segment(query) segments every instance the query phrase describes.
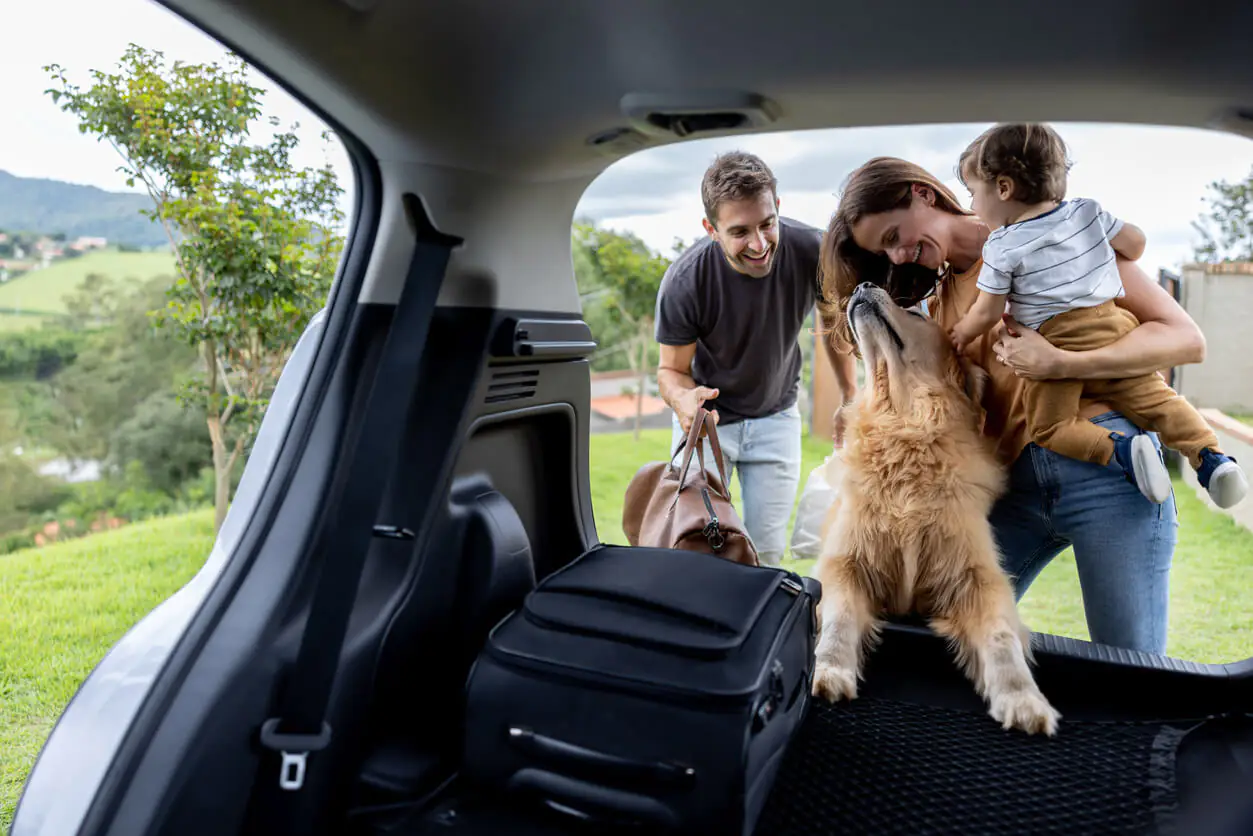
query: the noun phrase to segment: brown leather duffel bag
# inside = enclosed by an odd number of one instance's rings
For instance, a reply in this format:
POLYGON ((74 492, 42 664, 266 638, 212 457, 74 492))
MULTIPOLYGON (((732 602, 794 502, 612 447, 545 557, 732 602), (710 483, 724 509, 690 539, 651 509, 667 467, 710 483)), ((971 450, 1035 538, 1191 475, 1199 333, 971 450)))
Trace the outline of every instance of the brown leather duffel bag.
POLYGON ((705 552, 748 565, 759 565, 758 555, 732 504, 723 457, 712 415, 702 407, 697 413, 688 434, 667 462, 652 462, 641 467, 627 487, 623 509, 623 529, 630 545, 705 552), (717 466, 717 477, 705 469, 703 429, 709 440, 717 466), (674 459, 680 451, 684 453, 680 467, 674 467, 674 459), (692 468, 694 453, 699 466, 692 468))

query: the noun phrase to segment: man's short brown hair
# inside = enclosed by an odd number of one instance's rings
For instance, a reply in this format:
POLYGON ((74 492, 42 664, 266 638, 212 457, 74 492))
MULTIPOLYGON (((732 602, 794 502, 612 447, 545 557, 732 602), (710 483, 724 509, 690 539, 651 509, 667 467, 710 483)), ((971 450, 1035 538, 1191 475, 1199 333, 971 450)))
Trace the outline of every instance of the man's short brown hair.
POLYGON ((965 186, 970 178, 987 182, 1004 175, 1014 182, 1014 189, 1010 199, 1028 204, 1034 204, 1052 200, 1059 201, 1065 198, 1070 163, 1064 142, 1050 126, 1038 123, 1010 123, 997 125, 986 131, 972 142, 959 158, 957 174, 965 186))
POLYGON ((769 192, 772 198, 777 197, 777 181, 770 169, 759 157, 745 152, 733 151, 718 155, 706 171, 701 183, 701 195, 707 219, 716 226, 719 209, 722 203, 756 198, 764 192, 769 192))

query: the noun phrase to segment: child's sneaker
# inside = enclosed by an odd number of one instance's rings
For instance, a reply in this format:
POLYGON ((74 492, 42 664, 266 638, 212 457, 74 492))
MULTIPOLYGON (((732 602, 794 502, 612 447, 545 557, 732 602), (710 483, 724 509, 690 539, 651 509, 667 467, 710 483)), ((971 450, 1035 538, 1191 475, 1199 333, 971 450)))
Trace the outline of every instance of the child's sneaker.
POLYGON ((1129 437, 1116 432, 1109 434, 1114 443, 1116 461, 1121 466, 1128 481, 1135 485, 1145 497, 1154 503, 1160 504, 1170 497, 1171 482, 1163 460, 1147 434, 1139 434, 1129 437))
POLYGON ((1198 481, 1218 507, 1225 509, 1234 506, 1243 499, 1248 489, 1247 479, 1235 459, 1222 453, 1218 453, 1209 448, 1201 450, 1201 465, 1197 471, 1198 481))

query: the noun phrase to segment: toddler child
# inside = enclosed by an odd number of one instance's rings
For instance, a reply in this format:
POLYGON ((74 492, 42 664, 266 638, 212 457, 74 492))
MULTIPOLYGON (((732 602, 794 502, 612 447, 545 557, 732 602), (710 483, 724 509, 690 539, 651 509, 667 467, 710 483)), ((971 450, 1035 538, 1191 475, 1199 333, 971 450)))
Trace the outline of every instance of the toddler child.
MULTIPOLYGON (((971 193, 973 210, 993 229, 983 248, 977 300, 949 334, 959 351, 993 326, 1006 310, 1022 325, 1036 330, 1057 348, 1078 351, 1095 349, 1115 341, 1139 325, 1135 316, 1112 301, 1125 294, 1115 259, 1116 253, 1134 261, 1143 254, 1146 239, 1140 228, 1113 217, 1090 198, 1065 199, 1068 166, 1065 145, 1048 125, 1019 123, 997 125, 974 140, 959 158, 958 174, 971 193)), ((1100 399, 1143 430, 1157 432, 1163 444, 1184 454, 1215 504, 1226 509, 1243 499, 1249 485, 1236 461, 1221 451, 1209 423, 1156 373, 1113 380, 1026 380, 1022 394, 1032 441, 1062 455, 1103 465, 1114 459, 1129 479, 1151 502, 1162 503, 1170 496, 1170 476, 1148 436, 1111 433, 1078 416, 1081 397, 1100 399)))

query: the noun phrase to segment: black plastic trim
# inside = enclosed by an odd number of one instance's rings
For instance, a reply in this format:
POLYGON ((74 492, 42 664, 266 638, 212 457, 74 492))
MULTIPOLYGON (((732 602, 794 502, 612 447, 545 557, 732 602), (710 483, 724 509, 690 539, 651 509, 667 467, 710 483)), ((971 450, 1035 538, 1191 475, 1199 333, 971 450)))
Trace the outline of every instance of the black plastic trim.
POLYGON ((1207 664, 1106 645, 1044 633, 1033 633, 1032 640, 1033 651, 1123 666, 1174 672, 1200 676, 1227 678, 1231 676, 1231 666, 1222 664, 1207 664))
POLYGON ((524 357, 539 360, 578 359, 590 356, 597 346, 589 326, 582 319, 567 319, 548 317, 524 317, 508 316, 501 321, 493 338, 491 352, 494 357, 524 357))
MULTIPOLYGON (((581 540, 581 553, 601 543, 596 530, 594 511, 590 498, 591 489, 590 485, 589 446, 585 439, 580 444, 578 414, 572 404, 562 402, 541 404, 481 415, 473 421, 468 429, 468 434, 473 435, 483 429, 538 415, 555 415, 568 418, 575 431, 572 435, 572 448, 569 452, 572 470, 571 485, 578 508, 575 518, 581 540), (585 481, 580 475, 587 475, 585 481)), ((540 559, 537 555, 537 573, 540 567, 540 559)), ((575 553, 569 559, 579 556, 575 553)))

